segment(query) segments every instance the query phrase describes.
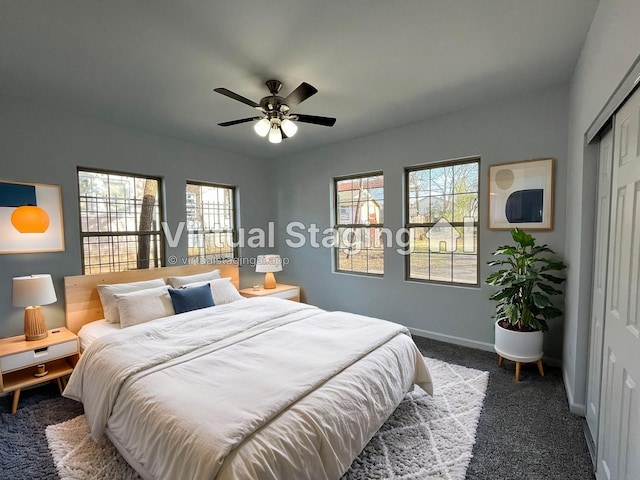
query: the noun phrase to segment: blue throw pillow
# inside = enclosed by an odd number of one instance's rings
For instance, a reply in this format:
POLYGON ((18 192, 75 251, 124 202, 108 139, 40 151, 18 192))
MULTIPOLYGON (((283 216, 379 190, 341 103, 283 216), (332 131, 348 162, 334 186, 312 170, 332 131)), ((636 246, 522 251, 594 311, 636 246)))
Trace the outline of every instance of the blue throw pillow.
POLYGON ((179 289, 169 288, 169 292, 173 305, 176 314, 182 313, 194 310, 210 307, 215 305, 210 286, 208 283, 199 287, 181 288, 179 289))

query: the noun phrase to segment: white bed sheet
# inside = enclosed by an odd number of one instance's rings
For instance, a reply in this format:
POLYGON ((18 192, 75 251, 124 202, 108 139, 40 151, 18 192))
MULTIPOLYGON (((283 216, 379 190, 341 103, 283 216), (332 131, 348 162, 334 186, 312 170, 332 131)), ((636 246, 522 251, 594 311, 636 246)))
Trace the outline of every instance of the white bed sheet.
POLYGON ((96 339, 108 334, 120 331, 121 330, 119 322, 116 324, 107 322, 105 319, 100 319, 83 325, 78 333, 78 336, 80 340, 80 344, 81 352, 84 352, 96 339))
POLYGON ((433 386, 423 360, 404 327, 392 323, 340 312, 325 312, 312 306, 271 298, 246 300, 176 316, 127 329, 97 342, 82 356, 64 395, 82 401, 93 436, 98 438, 108 427, 108 434, 127 459, 147 479, 189 478, 194 479, 338 479, 415 382, 429 392, 433 386))

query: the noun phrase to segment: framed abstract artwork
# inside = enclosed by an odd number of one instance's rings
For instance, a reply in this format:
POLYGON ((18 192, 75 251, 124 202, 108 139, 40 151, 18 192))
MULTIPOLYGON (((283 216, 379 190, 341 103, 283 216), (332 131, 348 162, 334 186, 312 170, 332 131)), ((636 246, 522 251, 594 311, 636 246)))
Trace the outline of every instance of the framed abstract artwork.
POLYGON ((516 227, 527 230, 553 230, 553 182, 554 158, 548 158, 493 165, 489 166, 489 205, 488 228, 494 230, 508 230, 516 227))
POLYGON ((39 252, 56 252, 65 250, 61 191, 61 186, 35 183, 24 183, 0 181, 0 254, 30 253, 39 252))

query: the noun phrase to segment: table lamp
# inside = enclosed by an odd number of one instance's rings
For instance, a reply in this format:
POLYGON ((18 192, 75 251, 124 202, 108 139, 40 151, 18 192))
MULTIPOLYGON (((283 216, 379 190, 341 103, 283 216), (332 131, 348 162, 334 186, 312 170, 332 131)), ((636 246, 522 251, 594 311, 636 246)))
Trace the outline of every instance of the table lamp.
POLYGON ((39 305, 45 305, 53 303, 57 301, 56 295, 50 274, 38 274, 29 276, 13 277, 13 290, 12 305, 18 307, 25 307, 24 326, 25 337, 27 341, 37 340, 46 338, 48 335, 43 313, 39 305))
POLYGON ((257 257, 256 268, 256 273, 265 273, 264 289, 272 289, 276 288, 276 281, 273 272, 277 272, 282 271, 282 261, 280 255, 260 255, 257 257))

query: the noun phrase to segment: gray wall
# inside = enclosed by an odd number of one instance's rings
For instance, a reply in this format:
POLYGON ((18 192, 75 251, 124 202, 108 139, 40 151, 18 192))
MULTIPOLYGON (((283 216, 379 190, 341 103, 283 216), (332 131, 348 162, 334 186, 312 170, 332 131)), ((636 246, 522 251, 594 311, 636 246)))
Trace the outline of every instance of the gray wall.
POLYGON ((592 122, 639 55, 640 35, 640 3, 636 0, 601 0, 583 48, 571 85, 569 111, 568 164, 569 178, 567 200, 568 219, 566 241, 567 258, 572 267, 568 273, 568 287, 566 301, 563 367, 564 379, 570 406, 575 413, 584 414, 585 404, 591 293, 591 285, 595 208, 597 145, 584 145, 584 135, 592 122))
MULTIPOLYGON (((79 116, 72 113, 37 105, 0 95, 0 180, 47 183, 62 186, 66 251, 50 253, 0 255, 0 337, 23 334, 23 309, 11 306, 12 277, 37 273, 50 273, 53 277, 58 299, 56 304, 43 307, 48 328, 64 325, 64 305, 63 276, 82 274, 81 269, 76 171, 77 166, 100 168, 158 176, 162 177, 164 186, 165 217, 174 232, 179 221, 185 221, 185 181, 191 179, 236 185, 239 190, 242 226, 247 230, 254 227, 267 228, 267 222, 275 219, 269 188, 271 172, 268 163, 205 146, 196 145, 127 128, 122 128, 79 116)), ((263 280, 249 266, 240 269, 242 286, 248 286, 263 280)), ((167 248, 166 255, 186 256, 186 235, 176 249, 167 248)), ((240 256, 251 257, 263 252, 246 248, 240 251, 240 256)))
MULTIPOLYGON (((388 130, 369 136, 281 159, 276 164, 276 188, 279 241, 279 253, 289 258, 291 262, 277 279, 301 285, 306 301, 327 309, 349 311, 385 318, 411 327, 416 333, 487 349, 492 349, 494 304, 488 298, 493 290, 488 287, 471 288, 404 281, 404 258, 391 248, 385 250, 385 276, 380 278, 332 272, 332 251, 326 248, 288 248, 282 233, 289 222, 316 223, 321 230, 331 226, 331 184, 334 176, 382 170, 385 176, 385 226, 395 231, 403 226, 403 173, 406 166, 472 156, 481 156, 480 235, 480 277, 484 280, 490 271, 486 264, 495 248, 511 239, 506 231, 489 231, 486 227, 488 168, 491 164, 546 157, 556 157, 555 226, 554 231, 536 233, 539 242, 548 244, 562 256, 565 244, 565 188, 567 183, 566 160, 568 86, 561 86, 517 98, 478 107, 426 121, 388 130)), ((545 352, 548 357, 561 359, 563 320, 553 320, 550 334, 546 336, 545 352)))

